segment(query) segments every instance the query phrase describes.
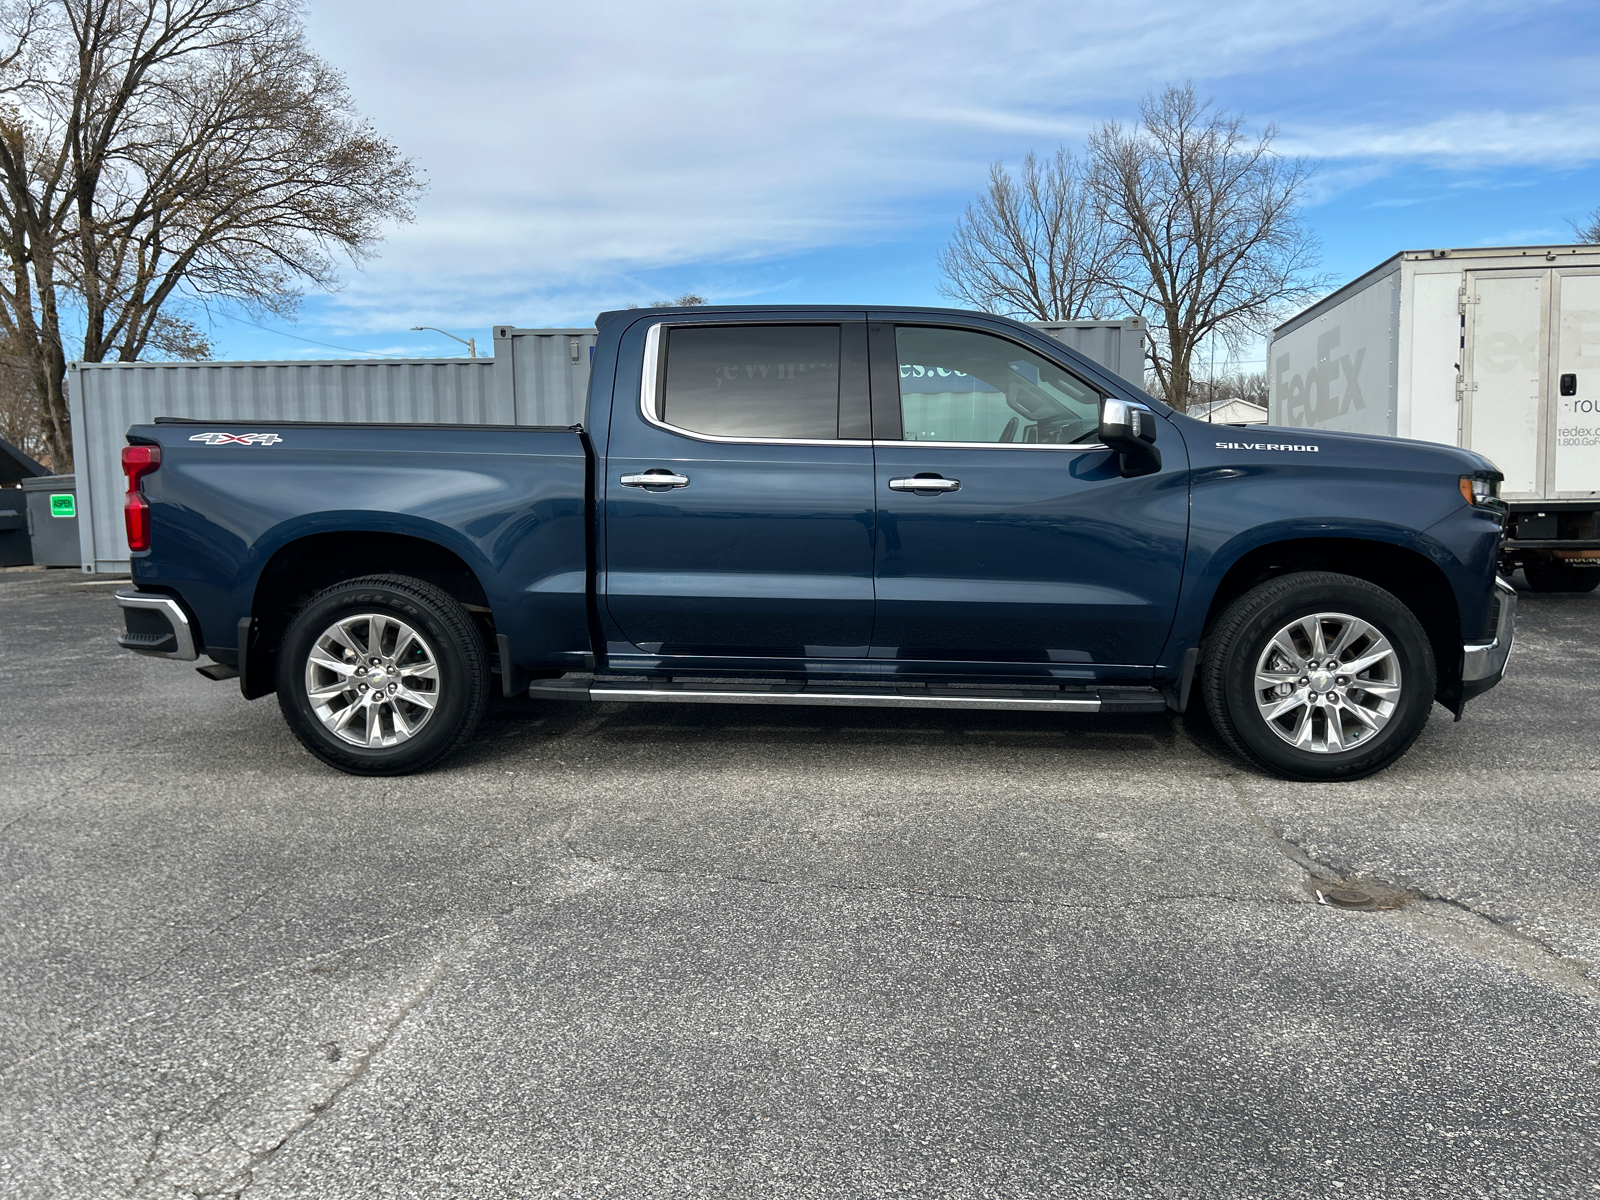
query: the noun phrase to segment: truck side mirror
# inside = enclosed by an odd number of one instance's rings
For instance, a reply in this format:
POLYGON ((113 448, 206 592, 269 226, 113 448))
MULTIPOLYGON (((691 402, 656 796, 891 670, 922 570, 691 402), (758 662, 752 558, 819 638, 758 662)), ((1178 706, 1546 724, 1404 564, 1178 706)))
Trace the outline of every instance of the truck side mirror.
POLYGON ((1121 461, 1121 473, 1125 478, 1146 475, 1159 471, 1162 463, 1160 452, 1153 445, 1157 435, 1155 414, 1140 406, 1107 397, 1102 400, 1098 435, 1101 442, 1119 454, 1121 461))

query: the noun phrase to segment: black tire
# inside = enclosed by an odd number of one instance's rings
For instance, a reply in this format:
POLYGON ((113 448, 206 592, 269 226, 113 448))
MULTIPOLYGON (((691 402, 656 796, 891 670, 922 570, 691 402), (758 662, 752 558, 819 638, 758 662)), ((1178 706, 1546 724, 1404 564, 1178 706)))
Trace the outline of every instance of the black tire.
POLYGON ((1432 647, 1416 616, 1391 594, 1366 581, 1330 572, 1300 572, 1270 580, 1235 600, 1222 614, 1203 642, 1199 675, 1206 711, 1218 733, 1236 754, 1283 778, 1300 781, 1354 780, 1370 775, 1394 762, 1411 746, 1426 724, 1437 685, 1432 647), (1291 623, 1316 613, 1347 614, 1374 627, 1393 646, 1400 673, 1400 696, 1382 728, 1346 750, 1307 750, 1293 745, 1273 731, 1257 703, 1255 669, 1272 638, 1291 623))
MULTIPOLYGON (((398 775, 422 770, 456 749, 472 735, 488 706, 491 675, 485 643, 467 613, 452 596, 430 583, 400 575, 378 575, 342 582, 319 593, 296 615, 285 634, 277 659, 277 691, 282 712, 298 740, 314 755, 337 769, 356 775, 398 775), (339 622, 355 620, 358 640, 364 628, 368 639, 380 620, 364 626, 358 620, 365 613, 409 625, 425 652, 435 671, 436 704, 430 709, 407 705, 406 710, 417 722, 416 732, 394 745, 354 745, 337 734, 318 716, 308 689, 308 661, 319 640, 339 622)), ((376 718, 378 737, 399 735, 396 722, 402 720, 393 707, 376 718)), ((363 661, 351 651, 346 655, 352 665, 363 661)), ((334 719, 353 704, 331 710, 334 719)), ((416 682, 419 692, 428 682, 416 682)))
POLYGON ((1538 556, 1529 558, 1524 564, 1524 573, 1531 590, 1541 593, 1584 593, 1592 591, 1600 584, 1600 567, 1577 567, 1552 556, 1538 556))

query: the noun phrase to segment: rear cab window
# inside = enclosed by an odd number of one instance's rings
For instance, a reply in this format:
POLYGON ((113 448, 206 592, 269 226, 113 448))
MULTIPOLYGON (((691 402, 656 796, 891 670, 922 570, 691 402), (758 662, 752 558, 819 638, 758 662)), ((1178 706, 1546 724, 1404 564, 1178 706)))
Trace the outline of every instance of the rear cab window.
POLYGON ((834 440, 840 436, 841 325, 835 324, 750 324, 664 327, 663 356, 652 416, 657 422, 676 430, 717 438, 744 440, 834 440))

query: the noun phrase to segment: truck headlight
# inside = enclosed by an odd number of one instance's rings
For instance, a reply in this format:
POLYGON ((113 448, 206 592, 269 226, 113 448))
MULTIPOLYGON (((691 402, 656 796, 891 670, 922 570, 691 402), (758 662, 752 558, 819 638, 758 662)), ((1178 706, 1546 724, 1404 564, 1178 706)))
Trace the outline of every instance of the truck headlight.
POLYGON ((1501 479, 1500 475, 1462 475, 1459 480, 1459 490, 1465 502, 1476 508, 1504 511, 1505 507, 1499 497, 1501 479))

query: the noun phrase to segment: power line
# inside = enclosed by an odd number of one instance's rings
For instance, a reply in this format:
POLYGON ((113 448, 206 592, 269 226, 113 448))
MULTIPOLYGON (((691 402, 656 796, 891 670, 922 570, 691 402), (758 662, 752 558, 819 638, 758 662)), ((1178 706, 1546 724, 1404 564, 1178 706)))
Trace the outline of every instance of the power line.
POLYGON ((241 317, 229 316, 223 316, 224 320, 232 321, 249 325, 260 330, 325 348, 333 349, 348 353, 380 357, 389 357, 375 352, 340 346, 322 342, 263 326, 241 317))

